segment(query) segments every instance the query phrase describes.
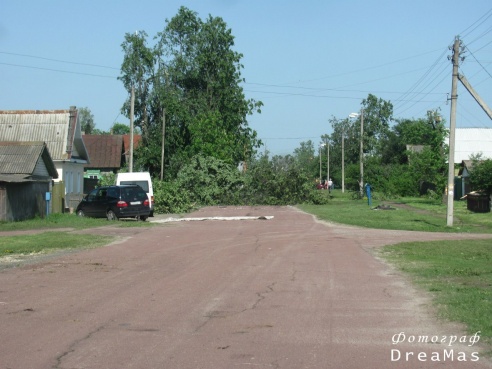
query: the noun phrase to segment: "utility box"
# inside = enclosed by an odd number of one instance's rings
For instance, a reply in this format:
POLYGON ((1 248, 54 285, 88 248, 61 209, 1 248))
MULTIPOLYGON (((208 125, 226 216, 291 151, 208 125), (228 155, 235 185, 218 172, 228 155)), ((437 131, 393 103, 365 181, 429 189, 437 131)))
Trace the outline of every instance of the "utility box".
POLYGON ((467 201, 467 209, 474 212, 483 213, 490 212, 490 198, 488 195, 481 193, 477 193, 471 192, 473 193, 469 193, 466 195, 467 201))

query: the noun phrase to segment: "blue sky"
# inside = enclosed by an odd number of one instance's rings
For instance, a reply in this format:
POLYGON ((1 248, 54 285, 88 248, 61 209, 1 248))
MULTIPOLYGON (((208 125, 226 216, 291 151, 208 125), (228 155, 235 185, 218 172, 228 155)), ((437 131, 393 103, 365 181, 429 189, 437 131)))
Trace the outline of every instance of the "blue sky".
MULTIPOLYGON (((127 95, 118 77, 123 55, 121 49, 125 33, 145 30, 152 45, 153 37, 165 28, 165 20, 173 17, 182 4, 195 12, 203 19, 211 15, 223 18, 235 37, 235 50, 243 54, 246 97, 264 101, 262 113, 249 117, 249 124, 258 134, 272 154, 290 154, 302 141, 313 140, 317 145, 322 134, 331 133, 330 117, 346 118, 349 114, 360 110, 362 100, 370 93, 393 103, 395 118, 423 118, 429 109, 441 109, 441 114, 449 123, 450 105, 446 102, 451 89, 451 64, 448 58, 455 35, 460 35, 467 50, 460 69, 488 105, 492 107, 492 3, 488 0, 417 0, 407 1, 385 0, 308 0, 304 1, 274 0, 197 0, 193 1, 155 0, 87 0, 78 2, 66 0, 2 0, 0 7, 0 110, 35 109, 66 109, 70 106, 88 107, 94 115, 97 128, 107 130, 115 122, 128 123, 128 119, 118 113, 127 95)), ((463 87, 458 85, 457 127, 492 127, 492 122, 463 87)))

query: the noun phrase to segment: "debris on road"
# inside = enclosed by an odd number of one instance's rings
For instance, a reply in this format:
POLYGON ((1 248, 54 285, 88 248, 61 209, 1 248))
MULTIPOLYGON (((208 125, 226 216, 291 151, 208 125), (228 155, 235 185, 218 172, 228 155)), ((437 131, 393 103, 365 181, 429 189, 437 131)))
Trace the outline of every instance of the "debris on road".
POLYGON ((213 217, 201 217, 179 218, 175 218, 173 217, 162 219, 153 220, 150 222, 155 223, 180 222, 181 221, 195 221, 216 220, 220 220, 224 221, 233 220, 269 220, 274 218, 274 216, 239 216, 225 217, 215 216, 213 217))

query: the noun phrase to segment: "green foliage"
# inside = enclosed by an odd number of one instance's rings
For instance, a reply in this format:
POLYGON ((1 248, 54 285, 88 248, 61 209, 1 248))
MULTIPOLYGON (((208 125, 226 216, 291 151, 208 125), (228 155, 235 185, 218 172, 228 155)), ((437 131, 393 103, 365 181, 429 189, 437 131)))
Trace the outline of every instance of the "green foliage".
POLYGON ((191 195, 187 190, 183 189, 177 180, 169 181, 169 182, 157 180, 153 180, 154 202, 154 211, 157 213, 184 213, 192 210, 195 204, 193 204, 191 195))
POLYGON ((98 186, 106 186, 115 185, 116 181, 116 174, 112 173, 104 173, 102 177, 98 182, 98 186))
POLYGON ((284 157, 276 156, 269 160, 268 155, 264 155, 252 163, 247 173, 249 179, 248 196, 249 202, 256 204, 281 205, 304 203, 326 203, 329 199, 324 196, 320 196, 320 191, 315 189, 315 183, 307 172, 304 167, 300 166, 296 163, 295 159, 289 156, 284 157))
POLYGON ((190 163, 186 164, 178 173, 176 181, 184 191, 189 193, 191 200, 195 203, 202 205, 237 204, 239 201, 239 193, 244 184, 244 178, 236 167, 214 157, 195 156, 191 159, 190 163))
MULTIPOLYGON (((319 158, 318 153, 315 152, 314 143, 310 140, 301 142, 299 147, 294 150, 294 158, 296 165, 304 171, 310 178, 314 179, 319 177, 319 158)), ((326 171, 322 172, 326 174, 326 171)))
POLYGON ((129 134, 130 132, 130 128, 128 125, 121 123, 114 123, 111 129, 112 134, 117 135, 122 135, 129 134))
MULTIPOLYGON (((259 111, 263 103, 245 98, 241 84, 242 55, 234 50, 234 36, 221 17, 209 17, 203 20, 194 12, 182 6, 176 15, 166 22, 164 30, 155 36, 155 46, 147 46, 147 33, 126 34, 123 45, 124 57, 120 79, 128 91, 135 88, 135 122, 141 129, 144 149, 136 151, 136 161, 152 173, 159 173, 162 142, 162 129, 164 117, 166 122, 164 149, 166 179, 172 180, 180 170, 182 165, 198 154, 204 157, 213 156, 232 165, 251 158, 261 143, 254 131, 248 127, 247 116, 259 111)), ((128 117, 131 103, 127 101, 122 109, 128 117)))
POLYGON ((492 159, 485 159, 487 160, 479 161, 475 160, 472 167, 470 175, 470 183, 474 191, 481 191, 490 196, 492 193, 492 159))
POLYGON ((95 129, 95 126, 94 117, 90 109, 86 107, 83 107, 78 109, 79 120, 81 125, 81 130, 86 134, 93 134, 95 129))
POLYGON ((319 191, 315 189, 315 183, 306 173, 303 168, 297 165, 293 157, 284 157, 278 156, 270 159, 265 154, 252 162, 245 173, 241 173, 237 167, 214 157, 197 155, 188 164, 184 165, 173 180, 161 181, 154 181, 155 212, 160 213, 175 213, 186 212, 197 206, 218 205, 282 205, 302 203, 319 204, 324 204, 328 203, 327 191, 319 191))
POLYGON ((367 98, 362 101, 363 117, 359 116, 357 120, 357 126, 360 127, 360 120, 363 118, 363 130, 364 134, 363 139, 364 152, 373 155, 379 155, 383 149, 383 143, 386 139, 389 131, 389 122, 391 121, 393 113, 393 106, 391 102, 376 97, 375 95, 369 94, 367 98))

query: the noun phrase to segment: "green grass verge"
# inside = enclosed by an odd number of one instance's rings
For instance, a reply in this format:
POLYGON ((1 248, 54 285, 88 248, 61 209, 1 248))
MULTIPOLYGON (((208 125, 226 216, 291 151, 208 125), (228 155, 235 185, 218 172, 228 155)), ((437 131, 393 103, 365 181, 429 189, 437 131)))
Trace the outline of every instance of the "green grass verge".
POLYGON ((480 331, 481 342, 487 344, 492 351, 492 240, 461 240, 459 241, 440 241, 398 244, 382 248, 380 254, 384 259, 395 265, 402 271, 410 275, 417 284, 432 294, 440 317, 450 320, 466 324, 469 335, 480 331))
POLYGON ((352 200, 348 192, 343 193, 339 190, 332 191, 330 202, 326 205, 298 205, 300 209, 315 215, 320 219, 330 221, 369 228, 434 232, 443 232, 492 233, 492 213, 474 213, 466 209, 466 201, 455 201, 453 209, 454 216, 453 227, 448 227, 446 217, 447 206, 439 201, 421 198, 407 198, 384 201, 374 199, 369 207, 367 199, 359 200, 352 200), (379 205, 387 205, 396 210, 373 210, 379 205))
POLYGON ((68 232, 60 232, 53 231, 32 235, 28 235, 8 236, 0 237, 0 257, 15 254, 28 254, 46 252, 54 250, 81 248, 88 248, 101 246, 110 243, 115 237, 111 236, 93 235, 87 234, 81 235, 68 232))
POLYGON ((153 225, 149 222, 136 221, 133 219, 121 219, 120 221, 110 222, 108 220, 99 218, 79 217, 74 214, 52 214, 44 218, 38 218, 15 222, 0 222, 0 236, 2 231, 12 231, 21 230, 42 229, 65 228, 83 229, 111 225, 121 227, 147 227, 153 225))

